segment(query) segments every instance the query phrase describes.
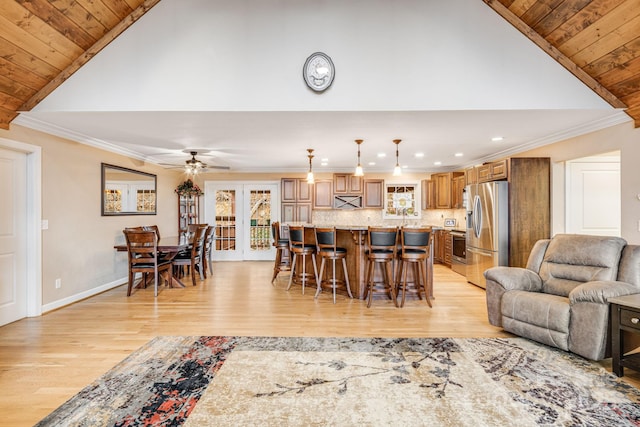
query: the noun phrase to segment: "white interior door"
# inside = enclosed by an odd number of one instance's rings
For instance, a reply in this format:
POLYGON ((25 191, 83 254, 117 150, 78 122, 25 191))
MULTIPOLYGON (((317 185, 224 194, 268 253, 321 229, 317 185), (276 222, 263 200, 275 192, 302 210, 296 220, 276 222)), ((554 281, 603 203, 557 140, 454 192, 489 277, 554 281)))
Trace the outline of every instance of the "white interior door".
POLYGON ((272 260, 275 256, 275 250, 272 244, 270 225, 278 216, 279 196, 277 183, 247 183, 219 182, 207 181, 205 185, 205 222, 215 225, 216 231, 213 255, 214 260, 229 261, 252 260, 272 260))
POLYGON ((567 162, 567 217, 566 232, 570 233, 594 235, 621 236, 621 200, 620 165, 619 156, 607 156, 605 157, 591 157, 567 162))
POLYGON ((18 320, 27 316, 27 226, 26 222, 27 214, 27 156, 23 153, 0 148, 0 194, 2 194, 2 203, 0 203, 0 326, 18 320))

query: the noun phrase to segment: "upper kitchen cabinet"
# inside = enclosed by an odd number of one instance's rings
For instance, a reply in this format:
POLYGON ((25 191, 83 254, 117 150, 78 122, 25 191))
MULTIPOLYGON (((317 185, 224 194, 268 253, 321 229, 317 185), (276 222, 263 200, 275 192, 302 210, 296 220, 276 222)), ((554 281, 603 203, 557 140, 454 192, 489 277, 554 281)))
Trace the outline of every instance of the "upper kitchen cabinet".
POLYGON ((509 164, 508 159, 505 159, 498 161, 484 164, 476 167, 477 178, 477 182, 480 183, 493 181, 507 179, 509 172, 509 164))
POLYGON ((422 210, 435 209, 436 202, 436 198, 435 181, 430 179, 426 180, 422 180, 421 185, 422 193, 421 206, 422 210))
POLYGON ((363 181, 364 195, 363 208, 378 209, 384 208, 384 179, 366 179, 363 181))
POLYGON ((327 179, 321 180, 316 180, 313 186, 314 187, 313 192, 314 195, 313 200, 313 209, 329 209, 333 208, 333 189, 334 181, 327 179))
POLYGON ((470 167, 464 170, 465 177, 465 183, 466 185, 478 183, 477 172, 477 168, 475 167, 470 167))
POLYGON ((364 181, 363 177, 350 174, 342 174, 336 173, 333 177, 333 194, 363 194, 364 190, 364 181))
POLYGON ((464 178, 464 172, 449 172, 447 173, 440 173, 432 174, 430 180, 434 182, 435 192, 434 200, 435 202, 433 208, 440 209, 450 209, 456 207, 457 200, 460 199, 460 208, 461 206, 462 196, 457 194, 459 186, 459 182, 456 182, 454 187, 454 179, 461 177, 464 178))
POLYGON ((452 179, 452 208, 457 209, 462 209, 464 201, 464 189, 466 181, 465 175, 460 175, 452 179))
POLYGON ((313 185, 306 182, 306 179, 294 178, 282 178, 281 183, 281 221, 284 223, 297 222, 312 223, 312 205, 313 185))

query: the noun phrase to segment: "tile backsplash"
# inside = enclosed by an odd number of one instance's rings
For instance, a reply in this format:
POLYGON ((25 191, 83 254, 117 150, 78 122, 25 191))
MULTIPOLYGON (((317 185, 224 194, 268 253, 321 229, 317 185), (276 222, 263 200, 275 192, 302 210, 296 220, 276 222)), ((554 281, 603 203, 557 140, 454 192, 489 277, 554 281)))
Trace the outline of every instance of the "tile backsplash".
MULTIPOLYGON (((383 219, 381 209, 355 209, 353 210, 313 210, 313 224, 320 225, 368 226, 369 225, 375 226, 386 225, 392 226, 397 225, 402 225, 402 220, 395 220, 383 219)), ((404 224, 417 226, 419 225, 444 227, 444 220, 451 218, 456 220, 456 225, 450 228, 464 229, 466 227, 465 218, 466 211, 463 209, 432 209, 421 211, 422 217, 420 218, 408 217, 404 220, 404 224)))

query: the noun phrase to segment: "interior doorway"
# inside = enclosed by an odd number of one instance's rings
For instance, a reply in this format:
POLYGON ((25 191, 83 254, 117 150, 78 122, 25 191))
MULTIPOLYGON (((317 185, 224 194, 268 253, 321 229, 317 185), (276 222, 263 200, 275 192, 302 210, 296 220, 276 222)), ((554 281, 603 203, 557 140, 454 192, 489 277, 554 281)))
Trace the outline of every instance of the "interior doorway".
POLYGON ((620 152, 612 152, 605 154, 577 159, 566 162, 566 233, 615 236, 621 236, 621 192, 620 169, 620 152))
POLYGON ((205 208, 204 215, 206 223, 215 225, 215 243, 213 249, 213 257, 217 260, 239 261, 244 260, 273 260, 275 256, 275 249, 272 244, 271 229, 271 223, 279 218, 279 188, 278 183, 246 183, 207 181, 205 185, 205 208))
POLYGON ((6 202, 0 208, 0 231, 1 237, 0 264, 2 264, 0 280, 0 325, 15 321, 26 316, 39 316, 42 312, 42 269, 41 254, 42 240, 41 231, 42 227, 41 214, 41 151, 40 147, 11 140, 0 138, 0 169, 3 198, 6 202))

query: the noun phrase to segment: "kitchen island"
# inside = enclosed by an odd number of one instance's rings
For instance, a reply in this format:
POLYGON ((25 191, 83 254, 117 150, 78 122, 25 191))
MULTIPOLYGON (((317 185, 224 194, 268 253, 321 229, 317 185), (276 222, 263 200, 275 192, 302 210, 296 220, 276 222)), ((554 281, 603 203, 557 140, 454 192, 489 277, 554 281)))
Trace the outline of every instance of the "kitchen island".
MULTIPOLYGON (((354 298, 364 299, 366 291, 366 262, 367 236, 368 226, 346 225, 336 225, 336 230, 337 246, 345 248, 347 252, 346 261, 350 287, 354 298)), ((283 236, 288 236, 288 225, 303 225, 305 229, 305 242, 308 244, 315 244, 315 226, 308 224, 287 224, 283 226, 283 236)), ((428 288, 432 290, 429 298, 433 299, 433 288, 432 284, 433 272, 433 243, 430 246, 431 253, 427 262, 427 272, 429 284, 428 288)), ((374 279, 377 283, 382 281, 380 273, 376 268, 374 279)), ((338 278, 343 279, 344 277, 341 268, 337 268, 336 274, 338 278)), ((311 261, 308 259, 307 271, 313 271, 311 261)), ((409 277, 412 282, 412 270, 409 269, 409 277)), ((326 268, 330 269, 331 265, 327 264, 326 268)), ((320 260, 318 260, 318 269, 320 264, 320 260)), ((317 225, 325 227, 328 225, 317 225)), ((410 293, 407 297, 411 297, 410 293)))

